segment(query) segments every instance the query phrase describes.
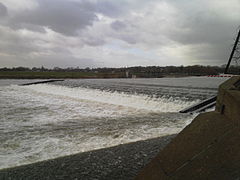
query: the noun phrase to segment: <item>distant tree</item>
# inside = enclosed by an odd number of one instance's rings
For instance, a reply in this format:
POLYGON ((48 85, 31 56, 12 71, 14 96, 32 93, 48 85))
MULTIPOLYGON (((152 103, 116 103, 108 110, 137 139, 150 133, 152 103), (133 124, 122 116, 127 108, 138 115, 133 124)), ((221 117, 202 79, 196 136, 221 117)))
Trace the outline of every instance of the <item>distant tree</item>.
POLYGON ((26 67, 17 67, 13 70, 20 71, 30 71, 30 69, 26 67))
POLYGON ((6 67, 2 68, 1 67, 0 71, 11 71, 11 69, 6 67))

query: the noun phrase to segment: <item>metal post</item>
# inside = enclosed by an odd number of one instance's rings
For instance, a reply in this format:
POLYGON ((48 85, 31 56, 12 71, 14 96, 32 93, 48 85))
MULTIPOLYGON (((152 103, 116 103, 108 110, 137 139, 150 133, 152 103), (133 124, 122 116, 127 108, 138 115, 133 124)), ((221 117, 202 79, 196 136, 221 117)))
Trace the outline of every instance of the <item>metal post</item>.
POLYGON ((227 74, 231 61, 233 57, 235 51, 238 43, 239 42, 240 32, 240 28, 235 42, 231 53, 229 58, 228 63, 225 69, 224 74, 227 74))

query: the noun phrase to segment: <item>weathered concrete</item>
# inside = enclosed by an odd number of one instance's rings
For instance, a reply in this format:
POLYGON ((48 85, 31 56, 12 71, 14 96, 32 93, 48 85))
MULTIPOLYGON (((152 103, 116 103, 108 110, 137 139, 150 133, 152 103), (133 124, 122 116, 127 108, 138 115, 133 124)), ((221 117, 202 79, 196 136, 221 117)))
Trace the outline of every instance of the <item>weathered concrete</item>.
POLYGON ((216 111, 201 114, 194 119, 192 123, 188 126, 169 144, 139 173, 136 178, 137 180, 174 179, 233 179, 240 178, 240 133, 239 129, 240 113, 240 77, 238 76, 232 78, 221 85, 220 84, 217 100, 216 111))

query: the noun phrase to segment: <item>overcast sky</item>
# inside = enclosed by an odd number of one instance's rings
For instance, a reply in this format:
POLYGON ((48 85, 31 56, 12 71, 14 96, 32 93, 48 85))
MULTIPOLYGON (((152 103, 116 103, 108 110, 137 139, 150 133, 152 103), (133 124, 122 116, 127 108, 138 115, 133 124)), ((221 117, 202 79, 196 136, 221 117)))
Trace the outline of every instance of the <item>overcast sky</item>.
POLYGON ((195 64, 208 65, 221 65, 226 63, 236 36, 240 23, 240 0, 0 0, 0 67, 26 66, 31 67, 35 66, 54 67, 115 67, 136 66, 140 65, 144 66, 153 65, 163 66, 170 65, 191 65, 195 64))

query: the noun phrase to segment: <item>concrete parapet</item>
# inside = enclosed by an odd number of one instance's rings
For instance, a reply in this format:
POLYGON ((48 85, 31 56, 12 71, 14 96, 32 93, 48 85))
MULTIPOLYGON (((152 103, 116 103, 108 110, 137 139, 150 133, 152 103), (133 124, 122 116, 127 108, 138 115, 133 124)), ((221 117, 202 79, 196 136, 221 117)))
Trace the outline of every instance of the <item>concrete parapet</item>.
POLYGON ((218 89, 218 94, 216 107, 216 111, 221 112, 221 106, 223 105, 223 101, 226 93, 231 91, 236 92, 236 91, 239 92, 240 88, 240 76, 235 76, 231 78, 220 85, 218 89))
POLYGON ((226 115, 234 124, 239 125, 240 117, 240 77, 238 76, 234 77, 233 77, 219 86, 218 96, 217 98, 216 111, 226 115))
POLYGON ((141 171, 136 178, 137 180, 174 179, 235 179, 240 177, 240 133, 239 129, 240 113, 240 77, 238 76, 230 79, 219 86, 218 96, 216 110, 212 112, 204 113, 197 116, 183 131, 179 133, 177 137, 173 139, 171 143, 166 147, 141 171))

